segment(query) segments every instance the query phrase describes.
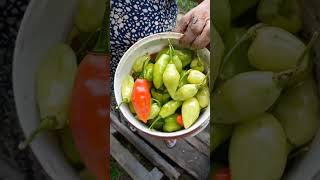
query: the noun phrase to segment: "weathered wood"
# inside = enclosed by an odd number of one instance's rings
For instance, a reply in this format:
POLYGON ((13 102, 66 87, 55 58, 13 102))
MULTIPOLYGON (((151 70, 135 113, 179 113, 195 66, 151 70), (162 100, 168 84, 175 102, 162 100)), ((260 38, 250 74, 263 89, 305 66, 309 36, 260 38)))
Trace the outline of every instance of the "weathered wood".
POLYGON ((189 137, 185 138, 185 140, 200 152, 207 156, 209 159, 210 155, 210 151, 209 146, 205 144, 197 138, 195 137, 189 137))
POLYGON ((159 170, 159 169, 155 167, 155 168, 152 169, 152 171, 150 171, 149 176, 153 178, 151 179, 161 179, 163 177, 163 173, 160 171, 159 170))
POLYGON ((210 161, 208 157, 200 152, 188 143, 183 139, 179 139, 175 147, 170 149, 168 148, 167 147, 163 141, 149 136, 142 133, 143 132, 138 132, 141 136, 154 146, 163 153, 165 154, 172 160, 189 173, 197 179, 207 179, 208 177, 210 165, 210 161))
POLYGON ((208 146, 210 146, 210 135, 209 131, 210 129, 210 125, 209 125, 205 128, 206 129, 202 131, 194 137, 198 138, 200 141, 201 141, 208 146))
POLYGON ((159 175, 156 177, 152 177, 151 175, 147 169, 141 165, 137 159, 125 148, 120 144, 112 134, 110 134, 110 142, 111 144, 110 149, 112 157, 116 160, 127 173, 135 180, 160 180, 159 175))
POLYGON ((134 147, 139 151, 152 163, 164 172, 166 176, 167 176, 171 179, 178 179, 180 175, 180 173, 170 164, 165 160, 151 147, 139 137, 128 129, 128 128, 119 121, 118 120, 116 116, 112 114, 110 114, 111 120, 112 121, 111 125, 120 133, 131 142, 134 147))

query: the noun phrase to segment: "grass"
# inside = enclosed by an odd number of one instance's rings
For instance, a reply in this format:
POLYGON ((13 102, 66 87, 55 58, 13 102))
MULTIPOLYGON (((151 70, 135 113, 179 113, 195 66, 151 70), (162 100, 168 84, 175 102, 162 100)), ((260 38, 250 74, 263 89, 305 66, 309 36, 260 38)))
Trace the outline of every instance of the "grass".
POLYGON ((180 13, 184 14, 186 13, 197 5, 198 3, 193 0, 177 0, 177 2, 179 9, 180 13))

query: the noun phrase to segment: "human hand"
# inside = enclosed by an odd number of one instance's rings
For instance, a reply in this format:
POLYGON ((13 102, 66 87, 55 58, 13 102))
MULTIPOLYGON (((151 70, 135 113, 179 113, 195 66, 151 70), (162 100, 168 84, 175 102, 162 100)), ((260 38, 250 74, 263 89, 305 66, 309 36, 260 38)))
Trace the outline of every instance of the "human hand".
POLYGON ((210 42, 210 0, 204 0, 203 2, 191 10, 181 18, 181 19, 177 24, 176 28, 173 30, 184 34, 182 38, 180 39, 180 43, 188 47, 190 47, 194 49, 200 49, 204 48, 208 46, 210 42))

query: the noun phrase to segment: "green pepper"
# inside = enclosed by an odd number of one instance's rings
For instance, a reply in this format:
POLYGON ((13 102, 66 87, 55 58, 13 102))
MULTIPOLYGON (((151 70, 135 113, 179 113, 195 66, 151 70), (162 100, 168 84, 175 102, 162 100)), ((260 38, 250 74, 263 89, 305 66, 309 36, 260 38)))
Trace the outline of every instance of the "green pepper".
POLYGON ((139 73, 143 71, 143 69, 145 62, 150 60, 151 59, 150 55, 146 55, 148 54, 141 56, 136 59, 134 64, 133 66, 133 70, 135 73, 139 73))
POLYGON ((174 53, 180 58, 182 64, 182 68, 183 68, 190 64, 192 60, 193 55, 193 51, 189 49, 175 49, 174 53))
POLYGON ((188 82, 192 84, 199 84, 203 83, 206 78, 206 75, 201 72, 197 70, 190 70, 190 72, 187 78, 188 82))
POLYGON ((134 114, 136 114, 135 110, 134 109, 133 104, 131 102, 128 104, 130 112, 134 114))
POLYGON ((65 128, 58 131, 57 131, 61 145, 62 148, 66 157, 71 164, 77 167, 83 167, 83 164, 79 153, 75 145, 72 134, 71 133, 71 129, 68 127, 65 128))
POLYGON ((179 73, 182 71, 182 63, 179 57, 180 56, 174 55, 172 58, 173 63, 175 64, 176 68, 179 73))
POLYGON ((261 0, 261 1, 257 10, 257 15, 258 19, 262 21, 263 23, 282 28, 292 33, 296 33, 301 30, 302 26, 302 19, 301 10, 297 0, 261 0))
POLYGON ((181 103, 183 102, 179 101, 172 100, 163 105, 159 113, 159 115, 161 118, 165 118, 175 113, 178 108, 183 104, 181 103))
POLYGON ((124 79, 122 83, 121 91, 122 93, 122 101, 123 103, 127 103, 131 102, 131 98, 134 84, 134 80, 132 76, 128 75, 124 78, 124 79))
POLYGON ((206 85, 205 87, 202 87, 198 92, 196 95, 196 97, 198 101, 201 108, 204 108, 208 106, 210 102, 210 94, 209 89, 206 85))
POLYGON ((199 72, 203 72, 205 70, 203 62, 199 56, 194 59, 192 61, 190 65, 190 68, 196 70, 201 71, 199 72))
POLYGON ((175 95, 174 100, 183 101, 184 101, 195 96, 197 94, 198 90, 200 87, 200 85, 192 84, 186 84, 184 85, 178 89, 175 95))
POLYGON ((158 59, 162 56, 160 55, 165 54, 169 55, 169 47, 167 47, 163 48, 160 52, 157 53, 156 60, 154 61, 158 61, 158 59))
POLYGON ((163 104, 167 103, 170 99, 171 98, 169 94, 168 93, 164 93, 160 92, 153 88, 151 90, 152 99, 153 98, 157 100, 162 104, 163 104))
POLYGON ((144 79, 148 79, 146 80, 151 81, 153 80, 153 74, 154 64, 153 63, 149 63, 149 65, 148 63, 144 71, 144 79))
POLYGON ((180 74, 181 79, 180 77, 180 79, 178 88, 179 88, 188 83, 187 77, 188 77, 189 72, 187 70, 183 70, 180 74))
POLYGON ((255 6, 259 3, 260 0, 228 0, 230 1, 231 11, 231 16, 233 20, 237 18, 243 14, 251 8, 255 6))
POLYGON ((177 131, 183 128, 182 127, 182 126, 179 125, 176 120, 178 116, 178 114, 174 114, 164 119, 163 131, 166 132, 172 132, 177 131))
POLYGON ((164 120, 160 118, 161 119, 152 119, 148 120, 147 125, 150 127, 152 124, 152 129, 161 130, 163 129, 164 121, 164 120))
POLYGON ((166 54, 162 54, 156 62, 154 66, 153 73, 153 80, 154 86, 158 89, 162 87, 163 83, 163 74, 170 60, 170 56, 166 54))
POLYGON ((24 149, 38 134, 46 130, 51 130, 62 129, 68 124, 69 106, 69 102, 77 69, 77 65, 76 56, 72 49, 68 45, 64 44, 59 44, 50 48, 44 59, 38 68, 36 83, 36 96, 37 104, 39 108, 40 118, 41 122, 39 127, 32 132, 30 136, 26 141, 21 143, 19 146, 20 149, 24 149))
MULTIPOLYGON (((238 47, 231 56, 229 60, 225 65, 221 71, 220 77, 224 80, 225 80, 229 79, 235 75, 240 73, 243 72, 249 71, 252 69, 249 62, 247 53, 250 45, 250 42, 245 42, 238 47)), ((226 32, 223 38, 224 38, 225 45, 226 51, 229 51, 240 39, 246 32, 247 30, 244 28, 232 28, 227 32, 226 32)))
POLYGON ((213 123, 211 123, 210 133, 211 141, 210 146, 210 150, 213 151, 220 145, 226 141, 231 137, 232 133, 233 127, 229 125, 225 125, 213 123))
POLYGON ((211 73, 210 74, 210 91, 212 90, 215 85, 215 82, 217 78, 219 75, 220 68, 225 49, 222 39, 217 31, 213 25, 212 23, 213 31, 213 43, 212 50, 216 53, 213 53, 212 58, 215 61, 210 62, 210 69, 212 69, 211 73))
POLYGON ((163 82, 169 93, 171 97, 174 97, 176 91, 179 85, 180 77, 180 75, 177 69, 175 64, 173 62, 173 57, 174 50, 172 45, 169 40, 170 54, 170 61, 168 65, 167 65, 163 74, 163 82))
POLYGON ((190 127, 198 118, 200 114, 200 107, 199 103, 197 99, 193 97, 183 102, 181 110, 182 114, 182 117, 185 130, 186 129, 190 127))
POLYGON ((230 27, 231 23, 231 9, 230 5, 229 0, 212 0, 211 4, 212 10, 212 16, 213 20, 212 21, 217 29, 218 29, 219 33, 222 34, 227 31, 230 27))
POLYGON ((151 105, 151 109, 148 119, 150 119, 148 120, 153 119, 157 117, 159 113, 161 108, 158 103, 154 103, 151 105))

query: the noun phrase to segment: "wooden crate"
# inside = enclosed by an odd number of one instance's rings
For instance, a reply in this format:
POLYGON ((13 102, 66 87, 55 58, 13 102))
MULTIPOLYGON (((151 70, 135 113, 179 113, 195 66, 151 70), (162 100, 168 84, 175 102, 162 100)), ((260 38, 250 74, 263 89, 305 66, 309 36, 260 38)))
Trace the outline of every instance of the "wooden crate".
POLYGON ((122 166, 133 179, 142 180, 149 179, 156 180, 161 179, 164 177, 171 179, 207 179, 209 171, 210 165, 209 135, 208 130, 205 130, 196 136, 182 139, 179 139, 175 147, 170 149, 165 144, 162 140, 156 139, 140 132, 133 133, 126 125, 122 124, 117 116, 111 113, 111 134, 110 139, 111 145, 111 154, 116 161, 122 166), (146 170, 138 159, 135 158, 128 149, 121 145, 114 135, 117 131, 119 133, 124 137, 147 159, 155 166, 150 172, 146 170))

